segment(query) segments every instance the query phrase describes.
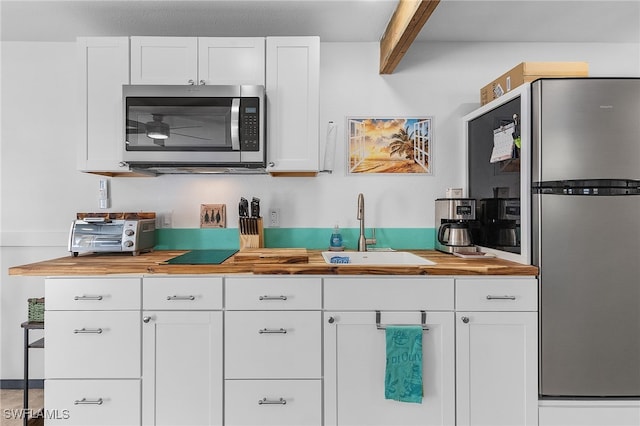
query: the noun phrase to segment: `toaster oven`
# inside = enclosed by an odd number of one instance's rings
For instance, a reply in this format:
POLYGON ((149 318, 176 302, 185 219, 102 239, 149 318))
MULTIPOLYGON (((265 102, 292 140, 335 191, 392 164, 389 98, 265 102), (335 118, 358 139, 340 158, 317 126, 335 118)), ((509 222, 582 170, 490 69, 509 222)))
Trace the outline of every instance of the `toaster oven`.
POLYGON ((73 220, 71 227, 68 245, 69 251, 75 256, 82 252, 124 252, 131 253, 135 256, 145 251, 152 251, 155 244, 155 219, 112 219, 100 217, 88 218, 73 220))

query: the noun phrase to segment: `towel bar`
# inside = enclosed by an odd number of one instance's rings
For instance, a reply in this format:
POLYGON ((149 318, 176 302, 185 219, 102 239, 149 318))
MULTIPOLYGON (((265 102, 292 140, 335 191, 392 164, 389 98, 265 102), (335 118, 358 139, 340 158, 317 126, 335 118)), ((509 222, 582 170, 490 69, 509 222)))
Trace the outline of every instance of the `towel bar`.
MULTIPOLYGON (((386 326, 385 325, 381 325, 381 311, 375 311, 376 315, 376 328, 379 330, 385 330, 386 326)), ((421 315, 421 324, 422 328, 424 331, 428 331, 430 329, 426 327, 426 311, 421 310, 423 311, 420 311, 421 315)))

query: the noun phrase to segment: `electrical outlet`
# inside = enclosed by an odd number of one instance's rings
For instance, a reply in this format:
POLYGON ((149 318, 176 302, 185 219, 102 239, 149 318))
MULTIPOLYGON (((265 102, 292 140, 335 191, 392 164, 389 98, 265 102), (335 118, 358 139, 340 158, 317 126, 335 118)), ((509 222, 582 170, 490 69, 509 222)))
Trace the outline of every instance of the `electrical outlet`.
POLYGON ((157 214, 156 221, 156 228, 171 228, 172 226, 172 211, 168 212, 165 212, 157 214))
POLYGON ((106 209, 110 207, 109 183, 107 179, 99 179, 99 209, 106 209))
POLYGON ((280 209, 278 208, 271 208, 269 212, 269 227, 273 227, 275 228, 280 227, 280 209))

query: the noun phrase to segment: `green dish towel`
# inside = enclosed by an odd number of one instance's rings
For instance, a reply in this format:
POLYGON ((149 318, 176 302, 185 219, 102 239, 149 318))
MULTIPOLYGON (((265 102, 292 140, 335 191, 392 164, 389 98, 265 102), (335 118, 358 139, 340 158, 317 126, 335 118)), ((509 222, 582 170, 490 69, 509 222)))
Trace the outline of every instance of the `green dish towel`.
POLYGON ((386 360, 385 383, 385 398, 402 402, 421 403, 423 396, 422 351, 422 337, 423 331, 421 326, 386 326, 386 360))

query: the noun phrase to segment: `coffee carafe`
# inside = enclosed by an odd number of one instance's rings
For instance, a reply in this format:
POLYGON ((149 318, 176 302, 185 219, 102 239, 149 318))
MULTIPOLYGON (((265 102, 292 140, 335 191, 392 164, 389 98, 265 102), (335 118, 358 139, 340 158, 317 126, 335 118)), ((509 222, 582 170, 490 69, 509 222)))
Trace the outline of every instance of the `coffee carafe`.
POLYGON ((435 243, 435 248, 440 251, 451 253, 467 250, 469 247, 473 247, 470 225, 475 219, 476 204, 475 199, 465 198, 443 198, 435 200, 435 216, 437 229, 435 243))

